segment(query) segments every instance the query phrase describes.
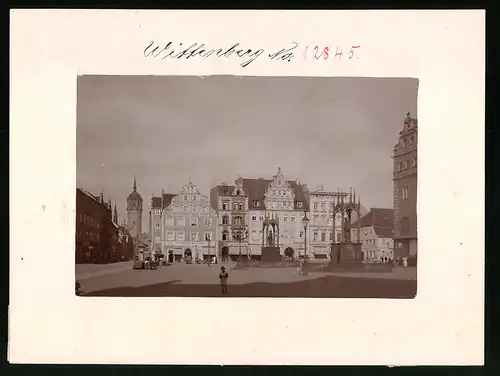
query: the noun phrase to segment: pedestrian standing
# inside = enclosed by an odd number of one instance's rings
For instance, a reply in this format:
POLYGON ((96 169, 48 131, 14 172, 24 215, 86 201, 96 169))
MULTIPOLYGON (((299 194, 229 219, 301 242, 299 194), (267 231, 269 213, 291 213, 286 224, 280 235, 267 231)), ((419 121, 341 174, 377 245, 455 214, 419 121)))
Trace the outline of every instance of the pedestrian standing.
POLYGON ((227 284, 228 274, 225 270, 225 268, 223 265, 221 268, 221 272, 219 275, 220 282, 221 286, 221 291, 222 295, 227 295, 227 284))

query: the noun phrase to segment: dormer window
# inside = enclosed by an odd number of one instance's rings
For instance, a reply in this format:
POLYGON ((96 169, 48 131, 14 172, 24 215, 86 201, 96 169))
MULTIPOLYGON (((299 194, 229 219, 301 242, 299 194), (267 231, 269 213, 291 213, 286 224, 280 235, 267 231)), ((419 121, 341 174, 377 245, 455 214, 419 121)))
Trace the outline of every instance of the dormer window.
POLYGON ((259 207, 260 206, 260 202, 258 200, 254 200, 253 203, 253 204, 255 207, 259 207))
POLYGON ((236 195, 240 196, 241 195, 241 191, 239 189, 236 191, 236 195))
POLYGON ((303 203, 299 201, 297 201, 296 204, 298 208, 302 208, 303 207, 303 203))

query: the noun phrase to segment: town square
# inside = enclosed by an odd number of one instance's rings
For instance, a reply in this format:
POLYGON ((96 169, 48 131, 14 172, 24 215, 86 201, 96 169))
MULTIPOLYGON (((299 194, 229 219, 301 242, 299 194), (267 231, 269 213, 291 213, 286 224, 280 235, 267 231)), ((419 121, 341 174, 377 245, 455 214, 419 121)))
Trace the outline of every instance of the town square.
POLYGON ((270 78, 218 77, 105 77, 81 76, 79 80, 79 105, 77 135, 77 167, 75 265, 76 293, 83 296, 174 296, 412 298, 417 294, 417 143, 418 119, 409 110, 416 111, 418 80, 270 78), (311 130, 299 120, 303 109, 320 123, 332 123, 311 130), (245 109, 252 109, 250 119, 232 116, 218 110, 228 102, 234 103, 233 116, 245 109), (251 145, 252 153, 246 156, 245 136, 248 129, 261 134, 259 143, 251 145), (315 91, 316 102, 304 107, 302 96, 291 89, 315 91), (182 108, 187 102, 194 100, 207 104, 187 114, 182 108), (286 125, 280 117, 285 109, 293 113, 286 125), (269 91, 264 99, 260 94, 264 87, 269 91), (102 107, 103 100, 109 102, 111 107, 102 107), (355 121, 358 131, 350 126, 355 121))
MULTIPOLYGON (((385 268, 385 270, 351 271, 332 271, 322 270, 323 263, 311 263, 307 277, 299 272, 297 267, 246 267, 238 268, 236 263, 222 264, 228 269, 228 297, 286 297, 351 298, 413 298, 416 294, 417 283, 416 278, 416 267, 400 268, 385 268)), ((80 283, 83 291, 82 296, 160 297, 165 296, 206 297, 222 297, 219 281, 220 264, 175 264, 171 266, 164 266, 154 270, 132 269, 133 262, 124 262, 106 265, 77 265, 76 276, 80 283)))

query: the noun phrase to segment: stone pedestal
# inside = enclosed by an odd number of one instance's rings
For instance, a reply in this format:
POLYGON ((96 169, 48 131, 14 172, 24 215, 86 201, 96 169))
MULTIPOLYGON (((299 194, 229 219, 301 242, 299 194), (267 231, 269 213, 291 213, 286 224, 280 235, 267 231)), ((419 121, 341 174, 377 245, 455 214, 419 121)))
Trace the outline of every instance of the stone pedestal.
POLYGON ((331 246, 332 251, 331 264, 337 265, 354 264, 362 264, 362 258, 361 243, 342 242, 340 243, 336 243, 331 246))
POLYGON ((262 255, 261 257, 261 261, 266 262, 277 262, 281 261, 280 251, 279 247, 270 246, 266 246, 261 248, 262 255))

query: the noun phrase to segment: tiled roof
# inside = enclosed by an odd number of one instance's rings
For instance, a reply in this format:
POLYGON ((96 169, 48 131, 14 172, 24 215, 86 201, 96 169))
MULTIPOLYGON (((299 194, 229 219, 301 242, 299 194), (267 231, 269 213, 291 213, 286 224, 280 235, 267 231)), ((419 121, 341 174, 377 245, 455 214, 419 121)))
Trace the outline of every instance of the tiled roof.
POLYGON ((218 195, 231 195, 235 187, 234 185, 218 185, 217 188, 218 195))
MULTIPOLYGON (((387 227, 391 228, 392 233, 393 219, 393 213, 394 213, 393 209, 379 208, 372 208, 368 213, 361 218, 360 223, 360 227, 372 227, 370 226, 379 227, 387 227)), ((354 227, 358 225, 358 220, 351 225, 354 227)))
MULTIPOLYGON (((249 210, 263 210, 265 207, 264 201, 265 199, 265 193, 268 187, 272 180, 262 179, 251 179, 243 178, 243 188, 248 195, 249 201, 249 210), (258 207, 254 203, 255 201, 259 202, 258 207)), ((295 181, 289 181, 287 182, 294 191, 295 197, 295 201, 294 205, 296 210, 308 210, 309 204, 306 195, 302 186, 297 184, 295 181), (298 207, 296 202, 302 202, 302 207, 298 207)))
POLYGON ((393 229, 392 225, 390 226, 373 226, 374 230, 378 237, 385 238, 392 238, 393 236, 393 229))
POLYGON ((178 195, 177 194, 165 193, 163 195, 163 208, 161 208, 161 196, 159 197, 152 197, 152 209, 163 209, 169 206, 174 196, 178 195))

